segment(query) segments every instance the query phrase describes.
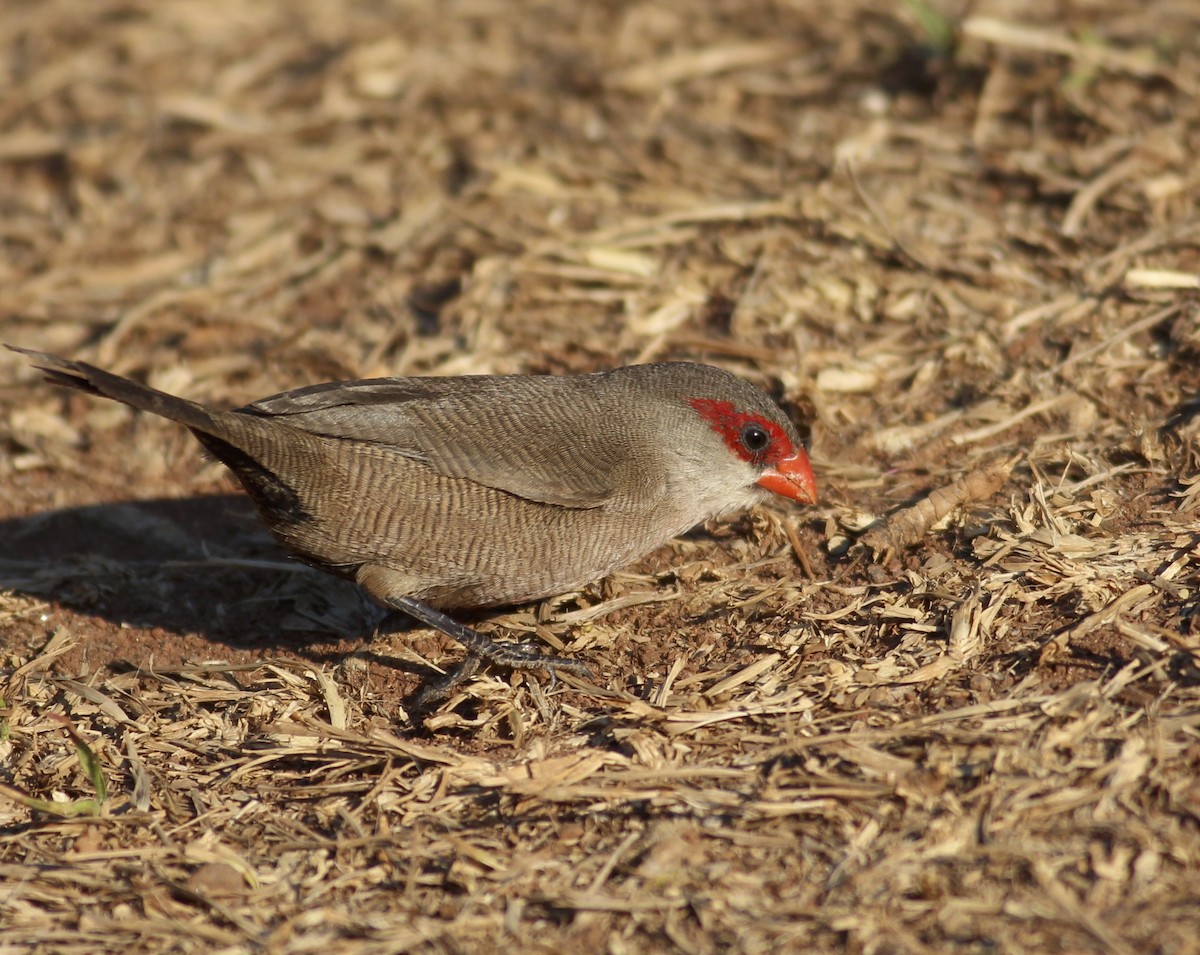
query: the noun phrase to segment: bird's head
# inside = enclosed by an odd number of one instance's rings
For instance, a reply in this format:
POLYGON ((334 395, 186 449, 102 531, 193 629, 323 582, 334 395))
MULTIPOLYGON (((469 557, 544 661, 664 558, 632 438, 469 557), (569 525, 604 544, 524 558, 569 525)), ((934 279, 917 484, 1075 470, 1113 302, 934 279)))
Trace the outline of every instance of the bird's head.
POLYGON ((728 452, 755 472, 754 484, 766 490, 805 504, 815 503, 817 499, 815 479, 807 453, 794 427, 779 408, 774 408, 772 414, 764 414, 760 408, 739 408, 733 400, 693 397, 688 401, 695 411, 721 439, 728 452))
POLYGON ((640 433, 652 450, 645 460, 660 460, 666 495, 693 517, 705 518, 758 503, 770 492, 807 505, 816 501, 816 483, 803 440, 785 412, 764 392, 734 374, 712 366, 680 362, 625 367, 612 374, 627 379, 628 395, 640 394, 640 433))

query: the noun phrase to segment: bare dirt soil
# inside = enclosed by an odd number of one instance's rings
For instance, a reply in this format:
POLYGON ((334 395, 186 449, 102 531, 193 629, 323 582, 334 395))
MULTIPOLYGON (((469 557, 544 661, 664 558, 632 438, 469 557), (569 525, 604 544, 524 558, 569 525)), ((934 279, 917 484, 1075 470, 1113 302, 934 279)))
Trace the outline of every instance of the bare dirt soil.
POLYGON ((405 707, 421 682, 461 658, 454 644, 422 628, 388 629, 352 589, 292 564, 274 546, 229 478, 180 427, 47 385, 14 353, 0 357, 0 953, 417 952, 1200 952, 1200 164, 1200 6, 1190 0, 671 2, 7 0, 0 26, 0 339, 93 361, 170 391, 228 406, 315 381, 384 375, 578 371, 670 357, 713 361, 778 392, 810 427, 823 501, 814 508, 769 507, 712 524, 585 591, 478 621, 589 662, 594 682, 484 671, 418 725, 405 707))

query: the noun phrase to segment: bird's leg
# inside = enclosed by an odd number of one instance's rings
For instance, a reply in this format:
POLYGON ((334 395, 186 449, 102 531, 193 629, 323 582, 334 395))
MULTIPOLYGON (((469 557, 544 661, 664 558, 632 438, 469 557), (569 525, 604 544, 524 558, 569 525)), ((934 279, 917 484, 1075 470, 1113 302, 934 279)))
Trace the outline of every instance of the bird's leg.
POLYGON ((555 671, 559 670, 590 678, 592 674, 589 668, 580 661, 543 654, 535 644, 529 642, 503 643, 495 641, 422 602, 406 596, 389 596, 383 600, 388 607, 404 612, 418 621, 445 634, 463 645, 471 654, 491 663, 512 669, 544 669, 555 679, 555 671))

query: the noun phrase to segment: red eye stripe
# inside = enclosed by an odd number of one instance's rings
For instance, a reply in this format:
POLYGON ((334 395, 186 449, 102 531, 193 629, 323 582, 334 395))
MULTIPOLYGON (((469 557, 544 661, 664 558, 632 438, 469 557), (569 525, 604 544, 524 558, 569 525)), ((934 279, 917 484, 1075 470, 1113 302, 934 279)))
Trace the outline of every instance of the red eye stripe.
POLYGON ((731 402, 704 398, 689 399, 690 404, 724 440, 729 449, 742 459, 752 464, 763 464, 767 459, 774 460, 793 454, 792 445, 785 431, 777 424, 758 416, 738 411, 731 402), (741 431, 748 424, 754 424, 762 428, 770 436, 771 442, 763 451, 752 455, 741 442, 741 431))

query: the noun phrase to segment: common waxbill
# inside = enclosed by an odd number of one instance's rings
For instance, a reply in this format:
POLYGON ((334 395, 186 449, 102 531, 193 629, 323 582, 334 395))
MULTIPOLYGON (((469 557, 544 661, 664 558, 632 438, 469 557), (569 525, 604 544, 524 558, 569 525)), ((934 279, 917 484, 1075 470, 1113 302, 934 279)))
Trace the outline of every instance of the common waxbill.
POLYGON ((587 671, 577 661, 541 655, 532 645, 495 642, 435 609, 476 608, 527 602, 570 590, 608 574, 709 518, 754 504, 772 492, 803 503, 815 502, 815 480, 800 437, 782 410, 762 392, 729 372, 701 364, 677 362, 637 365, 586 375, 387 378, 318 384, 269 397, 230 412, 164 393, 82 362, 8 345, 36 362, 51 382, 113 399, 181 423, 236 475, 271 531, 299 560, 354 581, 383 607, 400 610, 456 639, 479 657, 509 667, 587 671))

